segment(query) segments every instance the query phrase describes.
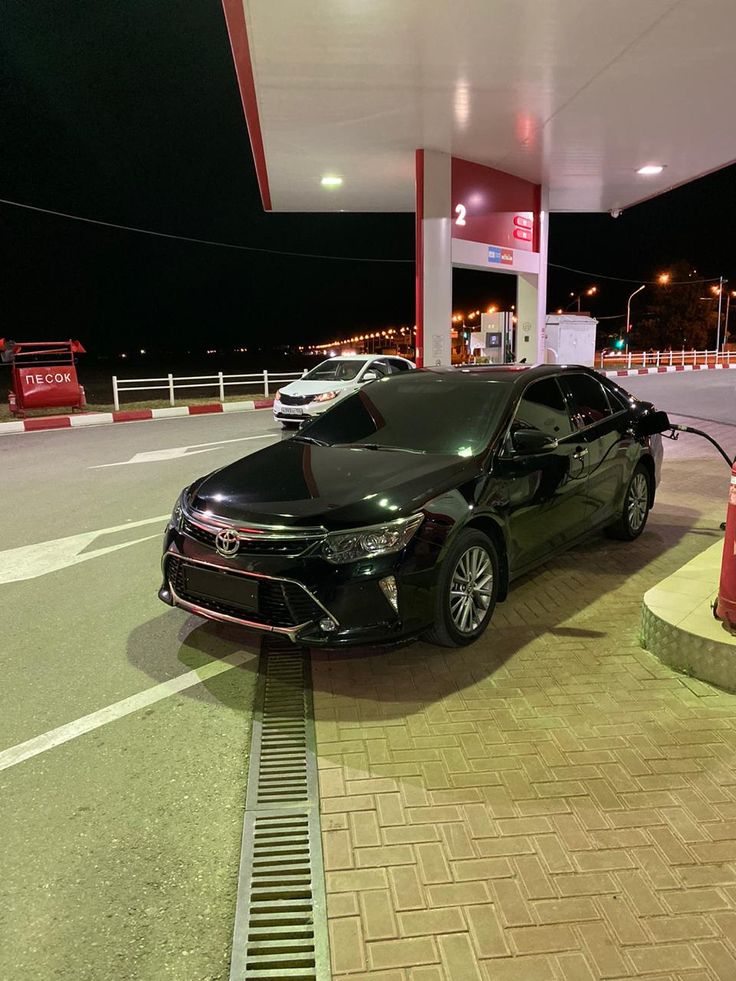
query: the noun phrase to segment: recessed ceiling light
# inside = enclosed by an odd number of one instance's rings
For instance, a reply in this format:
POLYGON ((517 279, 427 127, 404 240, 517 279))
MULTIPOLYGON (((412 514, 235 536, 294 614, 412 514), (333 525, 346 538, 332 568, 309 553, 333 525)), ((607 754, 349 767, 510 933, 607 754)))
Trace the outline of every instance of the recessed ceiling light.
POLYGON ((637 170, 637 174, 644 176, 652 176, 660 174, 664 169, 664 165, 656 164, 651 164, 643 166, 637 170))
POLYGON ((331 175, 326 175, 321 178, 321 185, 324 187, 338 187, 342 185, 343 181, 342 177, 331 175))

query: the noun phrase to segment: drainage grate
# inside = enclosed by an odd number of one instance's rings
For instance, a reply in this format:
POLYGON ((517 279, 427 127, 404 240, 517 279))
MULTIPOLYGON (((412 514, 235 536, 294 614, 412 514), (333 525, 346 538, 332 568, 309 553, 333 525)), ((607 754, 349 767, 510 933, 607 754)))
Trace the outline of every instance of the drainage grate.
POLYGON ((253 728, 230 977, 230 981, 330 981, 326 917, 310 675, 308 654, 292 648, 278 650, 274 642, 265 641, 262 649, 253 728))

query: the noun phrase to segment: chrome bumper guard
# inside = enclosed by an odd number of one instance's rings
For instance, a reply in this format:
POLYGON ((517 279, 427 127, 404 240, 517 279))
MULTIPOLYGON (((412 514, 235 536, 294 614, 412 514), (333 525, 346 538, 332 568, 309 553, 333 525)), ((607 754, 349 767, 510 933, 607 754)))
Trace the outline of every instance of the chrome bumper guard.
POLYGON ((164 553, 163 561, 164 575, 174 605, 202 618, 236 624, 256 631, 284 635, 296 643, 300 632, 315 623, 314 619, 290 626, 279 626, 251 620, 216 611, 184 599, 177 594, 168 575, 167 560, 172 558, 184 563, 202 566, 219 572, 296 586, 305 592, 315 605, 319 607, 334 625, 334 629, 339 629, 339 621, 305 585, 297 580, 228 568, 212 563, 184 556, 177 552, 170 550, 164 553))
POLYGON ((181 608, 188 612, 206 619, 235 624, 255 631, 280 634, 288 637, 292 642, 296 643, 299 632, 314 622, 308 621, 302 624, 291 627, 279 627, 238 618, 202 607, 184 600, 178 596, 169 582, 168 584, 174 606, 181 608))

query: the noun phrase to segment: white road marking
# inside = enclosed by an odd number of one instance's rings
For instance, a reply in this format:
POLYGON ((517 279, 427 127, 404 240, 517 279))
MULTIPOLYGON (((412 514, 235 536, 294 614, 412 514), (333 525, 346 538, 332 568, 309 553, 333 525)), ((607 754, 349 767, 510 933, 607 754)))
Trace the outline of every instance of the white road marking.
POLYGON ((0 752, 0 771, 13 766, 123 717, 243 664, 257 656, 250 652, 238 652, 225 657, 114 703, 99 710, 0 752))
POLYGON ((155 534, 109 546, 88 551, 83 550, 101 536, 156 523, 161 524, 169 519, 169 513, 147 519, 114 526, 59 539, 0 551, 0 584, 33 579, 80 563, 160 536, 159 531, 155 534))
POLYGON ((176 447, 137 453, 129 460, 101 465, 92 466, 87 469, 99 469, 136 464, 158 462, 186 457, 215 450, 226 444, 242 441, 261 439, 280 439, 280 435, 271 433, 256 435, 230 439, 226 439, 215 442, 176 447))

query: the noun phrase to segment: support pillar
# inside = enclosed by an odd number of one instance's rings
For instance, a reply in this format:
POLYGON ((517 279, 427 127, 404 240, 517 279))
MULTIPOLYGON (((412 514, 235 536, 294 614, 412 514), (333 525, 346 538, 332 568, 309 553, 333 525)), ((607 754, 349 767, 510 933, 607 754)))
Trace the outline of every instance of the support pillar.
POLYGON ((547 277, 548 226, 547 188, 541 187, 541 206, 538 217, 539 273, 521 273, 517 279, 516 330, 516 345, 515 356, 517 361, 525 359, 528 364, 542 363, 546 361, 547 336, 546 329, 547 277))
POLYGON ((452 276, 451 156, 441 152, 419 149, 416 153, 416 329, 417 365, 422 366, 451 365, 452 276))

